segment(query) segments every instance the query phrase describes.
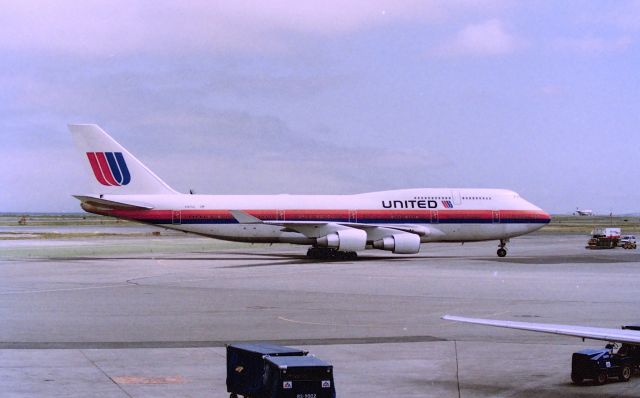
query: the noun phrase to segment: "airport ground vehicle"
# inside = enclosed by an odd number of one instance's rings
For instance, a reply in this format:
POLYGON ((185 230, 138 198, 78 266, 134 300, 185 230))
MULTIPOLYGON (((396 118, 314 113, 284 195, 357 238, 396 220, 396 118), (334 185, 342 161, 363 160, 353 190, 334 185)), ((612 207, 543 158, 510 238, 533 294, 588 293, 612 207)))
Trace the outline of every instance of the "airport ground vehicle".
POLYGON ((640 347, 636 345, 626 344, 623 343, 615 352, 613 344, 608 344, 604 349, 587 349, 574 353, 572 357, 572 365, 571 378, 574 383, 580 384, 586 379, 592 379, 594 383, 598 385, 603 384, 611 377, 617 378, 620 381, 628 382, 634 372, 638 371, 640 364, 640 347))
POLYGON ((633 235, 624 235, 619 238, 618 246, 624 247, 622 248, 626 249, 635 249, 637 248, 636 237, 633 235))
POLYGON ((618 246, 620 238, 620 228, 594 228, 592 232, 591 237, 588 242, 586 248, 591 249, 612 249, 618 246))
POLYGON ((236 398, 240 395, 246 398, 273 398, 277 397, 290 398, 335 398, 335 388, 333 380, 333 367, 328 363, 319 359, 303 350, 266 343, 241 343, 227 345, 227 390, 230 394, 230 398, 236 398))

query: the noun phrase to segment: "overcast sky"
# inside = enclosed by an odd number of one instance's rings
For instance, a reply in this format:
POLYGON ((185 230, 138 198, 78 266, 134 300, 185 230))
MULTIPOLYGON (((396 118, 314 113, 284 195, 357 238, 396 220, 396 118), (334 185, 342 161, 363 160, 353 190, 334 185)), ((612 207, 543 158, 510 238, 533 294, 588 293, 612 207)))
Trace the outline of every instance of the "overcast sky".
POLYGON ((551 213, 570 212, 577 206, 607 212, 640 212, 640 1, 428 1, 377 0, 269 1, 0 1, 0 212, 45 211, 81 211, 71 194, 88 192, 88 180, 66 127, 67 123, 97 123, 177 190, 216 194, 294 193, 337 194, 414 187, 480 187, 513 189, 551 213))

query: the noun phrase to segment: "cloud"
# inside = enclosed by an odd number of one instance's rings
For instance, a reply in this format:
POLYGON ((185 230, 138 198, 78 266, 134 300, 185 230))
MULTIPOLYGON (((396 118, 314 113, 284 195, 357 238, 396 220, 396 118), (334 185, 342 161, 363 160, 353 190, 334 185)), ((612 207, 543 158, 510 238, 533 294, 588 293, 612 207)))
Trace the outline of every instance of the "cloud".
MULTIPOLYGON (((125 72, 108 64, 84 74, 61 63, 37 75, 14 75, 14 106, 25 113, 19 130, 6 124, 11 118, 2 121, 5 147, 13 154, 12 163, 34 167, 20 167, 22 174, 12 182, 5 181, 15 192, 36 191, 43 164, 60 164, 57 158, 72 159, 73 163, 47 173, 48 181, 57 181, 71 174, 75 183, 85 177, 64 125, 71 122, 97 122, 171 185, 184 193, 194 187, 198 193, 240 194, 277 193, 349 193, 425 185, 438 171, 453 166, 447 158, 431 148, 398 148, 386 142, 367 141, 355 146, 348 138, 352 132, 343 131, 344 138, 305 125, 295 128, 282 116, 250 107, 242 110, 227 106, 224 101, 209 101, 212 87, 202 84, 211 78, 200 69, 185 88, 183 80, 173 80, 173 68, 162 68, 148 75, 139 75, 135 67, 125 72), (64 72, 75 77, 70 80, 58 77, 64 72)), ((69 195, 87 189, 84 184, 58 186, 58 192, 54 195, 55 183, 46 189, 50 209, 75 209, 76 203, 69 195)), ((300 93, 298 78, 294 76, 293 88, 285 79, 265 77, 264 87, 257 92, 260 97, 268 95, 273 90, 300 93)), ((213 91, 232 91, 231 97, 244 94, 249 88, 242 83, 243 75, 213 91)), ((11 210, 14 197, 0 198, 0 207, 11 210)), ((32 201, 23 203, 33 209, 37 201, 35 196, 32 201)), ((276 94, 266 100, 270 102, 283 94, 276 94)), ((316 82, 314 90, 326 83, 316 82)), ((215 80, 213 87, 223 84, 215 80)))
POLYGON ((167 175, 177 189, 185 191, 193 186, 201 193, 353 193, 393 187, 421 186, 430 173, 452 165, 450 160, 434 151, 423 148, 408 148, 382 147, 364 144, 354 147, 340 140, 326 141, 312 134, 294 130, 283 120, 275 116, 254 114, 246 112, 211 110, 205 112, 185 109, 161 115, 151 115, 136 125, 129 124, 129 128, 137 132, 135 139, 138 146, 151 139, 155 142, 152 154, 148 149, 147 154, 164 160, 157 163, 158 175, 167 175), (189 139, 175 139, 187 131, 189 139), (189 159, 185 164, 185 153, 189 153, 189 159), (172 154, 169 159, 164 159, 167 154, 172 154))
POLYGON ((613 38, 607 38, 592 36, 587 37, 577 38, 560 38, 555 40, 553 44, 553 48, 559 51, 577 53, 587 55, 596 55, 604 53, 618 52, 622 52, 630 48, 634 41, 628 36, 624 36, 613 38))
POLYGON ((152 2, 131 0, 115 0, 111 1, 91 0, 82 1, 62 0, 54 2, 27 0, 2 2, 2 12, 0 16, 0 48, 21 51, 27 50, 42 53, 63 53, 90 56, 116 56, 140 53, 179 54, 194 52, 224 52, 233 51, 263 53, 282 51, 288 47, 294 35, 333 36, 407 21, 428 22, 441 21, 452 15, 492 10, 500 6, 501 0, 491 0, 480 2, 468 0, 331 0, 299 1, 283 0, 261 1, 256 0, 216 1, 197 0, 186 2, 161 0, 152 2))
POLYGON ((497 19, 492 19, 481 23, 469 25, 460 31, 452 38, 441 45, 436 49, 436 54, 446 56, 492 56, 510 53, 517 49, 520 40, 506 31, 501 21, 497 19))

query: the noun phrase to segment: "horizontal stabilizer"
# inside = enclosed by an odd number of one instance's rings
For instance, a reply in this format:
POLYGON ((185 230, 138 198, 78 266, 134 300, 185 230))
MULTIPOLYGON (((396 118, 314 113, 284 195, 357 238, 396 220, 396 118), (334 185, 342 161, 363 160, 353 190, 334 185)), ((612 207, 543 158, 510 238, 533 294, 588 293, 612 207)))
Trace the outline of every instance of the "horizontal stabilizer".
POLYGON ((149 210, 154 209, 152 205, 140 202, 134 201, 114 201, 92 196, 75 195, 73 196, 83 203, 98 207, 105 208, 121 210, 149 210))

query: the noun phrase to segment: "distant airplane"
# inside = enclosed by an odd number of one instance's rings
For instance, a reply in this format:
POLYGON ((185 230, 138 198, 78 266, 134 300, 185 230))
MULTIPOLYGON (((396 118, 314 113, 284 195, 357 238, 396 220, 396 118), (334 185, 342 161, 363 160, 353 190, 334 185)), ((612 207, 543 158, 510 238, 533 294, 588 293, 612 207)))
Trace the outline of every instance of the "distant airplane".
POLYGON ((444 315, 442 319, 453 321, 498 327, 515 329, 538 332, 578 337, 585 339, 602 340, 602 341, 624 343, 636 345, 640 345, 640 331, 628 329, 601 328, 595 327, 581 326, 558 324, 551 324, 509 321, 488 319, 463 317, 451 315, 444 315))
POLYGON ((581 209, 577 207, 575 212, 573 213, 574 215, 585 216, 592 216, 593 214, 593 210, 589 209, 581 209))
POLYGON ((124 219, 231 241, 310 245, 307 256, 315 258, 356 258, 356 252, 366 249, 378 249, 400 254, 419 253, 421 242, 461 242, 499 240, 498 256, 505 257, 508 239, 538 230, 550 221, 550 215, 512 191, 499 189, 472 189, 426 188, 395 190, 349 195, 215 195, 183 194, 176 192, 98 126, 90 124, 68 126, 85 162, 93 182, 94 194, 73 195, 81 201, 81 207, 87 212, 124 219))

